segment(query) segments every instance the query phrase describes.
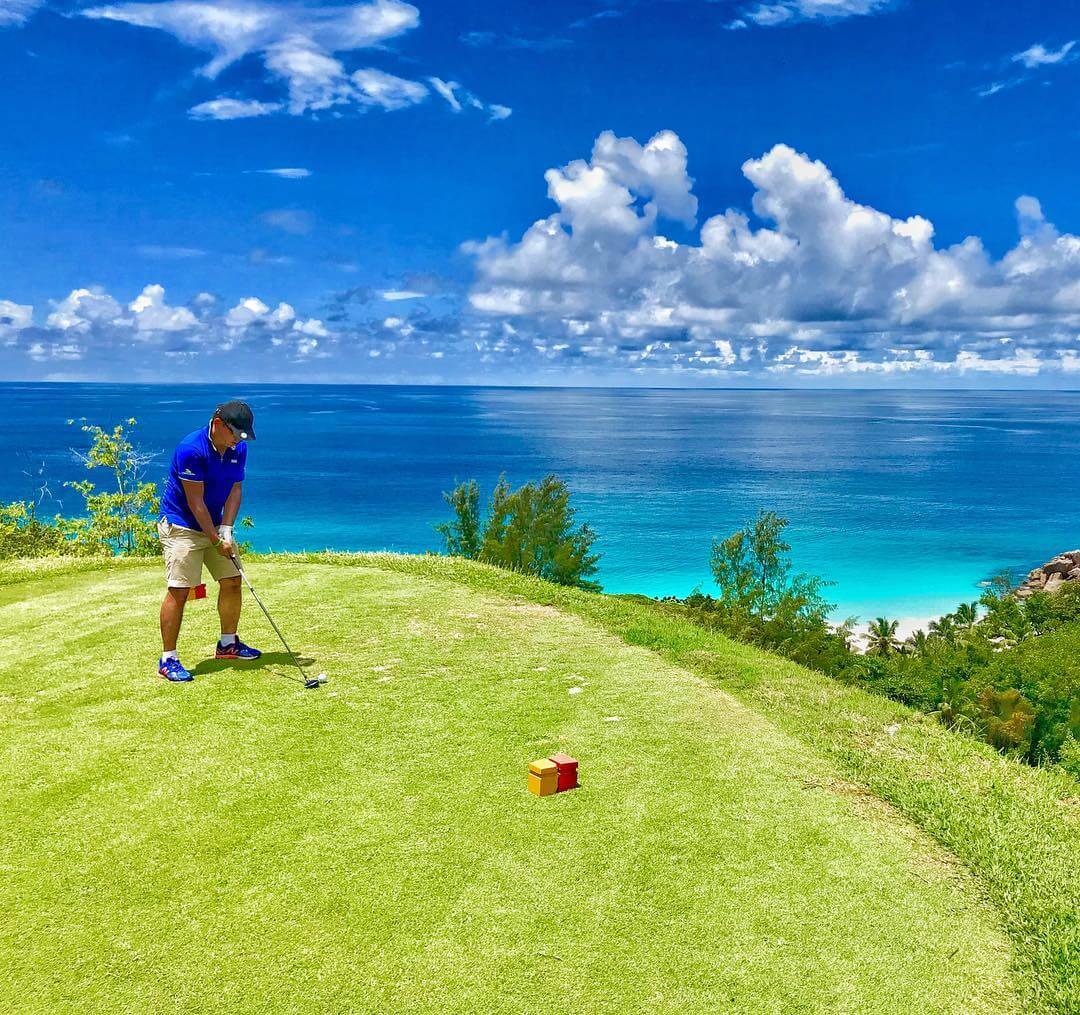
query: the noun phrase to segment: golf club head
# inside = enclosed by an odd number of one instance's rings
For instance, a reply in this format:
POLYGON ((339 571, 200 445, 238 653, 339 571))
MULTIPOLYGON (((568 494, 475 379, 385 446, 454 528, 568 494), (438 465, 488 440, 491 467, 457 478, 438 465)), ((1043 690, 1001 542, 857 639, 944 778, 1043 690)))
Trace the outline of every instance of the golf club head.
POLYGON ((326 682, 326 677, 325 673, 319 673, 316 677, 307 679, 305 682, 305 687, 309 689, 313 689, 318 687, 322 684, 326 682))

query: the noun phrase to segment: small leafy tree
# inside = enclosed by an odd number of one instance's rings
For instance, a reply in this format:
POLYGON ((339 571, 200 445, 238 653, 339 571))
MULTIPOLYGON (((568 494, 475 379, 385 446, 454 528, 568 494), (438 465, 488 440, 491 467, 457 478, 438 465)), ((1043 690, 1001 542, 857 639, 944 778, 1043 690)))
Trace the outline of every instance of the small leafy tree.
POLYGON ((558 584, 598 590, 601 586, 590 578, 597 570, 599 555, 590 551, 596 535, 586 523, 575 527, 575 513, 570 504, 570 493, 565 483, 553 474, 536 483, 527 483, 515 490, 502 476, 493 491, 486 522, 480 519, 478 486, 474 480, 461 484, 444 497, 454 512, 453 520, 435 526, 443 537, 447 552, 479 560, 509 569, 535 575, 558 584))
POLYGON ((442 496, 454 512, 453 519, 436 525, 435 529, 443 536, 447 552, 452 555, 475 559, 479 557, 482 541, 482 535, 479 505, 479 486, 474 479, 455 487, 453 491, 442 496))
POLYGON ((136 426, 134 417, 108 431, 96 425, 85 425, 81 429, 93 437, 89 452, 73 452, 88 470, 103 469, 111 474, 111 482, 116 488, 100 491, 90 479, 65 484, 81 494, 85 501, 89 519, 82 537, 117 554, 150 554, 161 553, 155 530, 155 517, 159 506, 156 485, 143 479, 143 471, 153 457, 136 450, 130 438, 129 428, 136 426))
POLYGON ((768 619, 783 615, 803 617, 825 615, 831 607, 824 600, 820 591, 828 584, 818 577, 801 574, 791 576, 790 545, 782 538, 789 521, 773 511, 761 510, 754 521, 724 539, 712 541, 711 570, 720 592, 720 603, 735 615, 744 614, 754 619, 760 628, 768 619))

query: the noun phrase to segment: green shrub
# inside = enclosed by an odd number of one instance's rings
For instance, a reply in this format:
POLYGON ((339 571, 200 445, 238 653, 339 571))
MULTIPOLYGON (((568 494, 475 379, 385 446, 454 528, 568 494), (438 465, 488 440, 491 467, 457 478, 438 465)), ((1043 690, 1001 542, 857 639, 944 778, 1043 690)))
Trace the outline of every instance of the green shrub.
POLYGON ((58 515, 49 521, 38 517, 35 503, 31 501, 15 501, 0 505, 0 559, 27 558, 58 556, 81 556, 105 552, 105 548, 82 537, 88 524, 85 520, 67 520, 58 515))
POLYGON ((156 518, 159 505, 156 484, 143 480, 143 472, 152 457, 137 450, 130 438, 130 429, 137 421, 132 418, 108 431, 96 425, 83 426, 81 430, 91 436, 90 449, 74 452, 88 470, 104 470, 109 476, 109 488, 101 490, 89 479, 64 484, 82 495, 86 512, 83 516, 68 518, 58 515, 48 521, 38 517, 33 501, 15 501, 0 505, 0 559, 18 557, 113 555, 153 555, 162 552, 156 533, 156 518))

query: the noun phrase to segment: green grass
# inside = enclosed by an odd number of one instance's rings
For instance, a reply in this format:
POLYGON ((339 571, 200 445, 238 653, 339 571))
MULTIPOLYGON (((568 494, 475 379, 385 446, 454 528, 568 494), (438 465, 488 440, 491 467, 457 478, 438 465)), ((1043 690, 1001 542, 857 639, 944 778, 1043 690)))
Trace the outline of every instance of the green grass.
MULTIPOLYGON (((202 661, 194 685, 172 686, 153 678, 160 563, 0 569, 0 960, 0 1007, 14 1011, 205 1012, 955 1012, 1066 1011, 1076 997, 1076 811, 1047 773, 1024 772, 976 744, 915 720, 907 710, 674 619, 650 603, 573 592, 456 560, 369 556, 252 560, 251 576, 296 646, 332 678, 318 693, 299 689, 263 618, 249 605, 243 630, 268 651, 262 665, 243 672, 202 661), (540 801, 525 792, 525 764, 558 748, 581 759, 582 789, 540 801)), ((216 636, 212 603, 192 603, 180 647, 190 667, 216 636)))

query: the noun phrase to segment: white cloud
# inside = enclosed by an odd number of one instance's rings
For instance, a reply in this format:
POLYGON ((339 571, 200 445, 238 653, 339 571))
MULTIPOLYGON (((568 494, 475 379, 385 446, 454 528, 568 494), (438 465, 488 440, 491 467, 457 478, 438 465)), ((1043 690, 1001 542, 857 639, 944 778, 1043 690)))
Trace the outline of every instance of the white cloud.
POLYGON ((747 19, 762 27, 766 27, 811 20, 838 20, 854 16, 871 15, 885 11, 894 5, 894 0, 779 0, 759 4, 742 12, 742 17, 729 23, 727 27, 731 29, 745 28, 747 19))
POLYGON ((977 96, 981 98, 986 98, 1013 87, 1019 84, 1023 83, 1022 79, 1014 79, 1010 80, 993 82, 986 86, 976 89, 977 96))
POLYGON ((190 310, 180 307, 172 307, 166 304, 164 298, 164 288, 160 285, 152 284, 145 287, 140 295, 129 304, 128 309, 132 313, 135 327, 138 332, 172 332, 185 331, 198 327, 199 321, 190 310))
POLYGON ((293 325, 293 331, 308 337, 321 338, 325 338, 329 337, 329 333, 320 319, 309 319, 305 321, 296 321, 293 325))
POLYGON ((282 301, 273 311, 257 297, 246 297, 225 314, 224 323, 231 328, 244 328, 257 324, 273 328, 287 326, 295 320, 295 312, 292 306, 282 301))
POLYGON ((467 108, 489 113, 489 122, 506 119, 512 114, 512 108, 499 104, 488 104, 466 89, 456 81, 448 81, 432 76, 427 79, 433 88, 447 103, 454 113, 461 113, 467 108))
POLYGON ((211 54, 211 60, 199 72, 212 79, 230 65, 253 53, 288 64, 290 55, 304 52, 323 55, 372 47, 414 28, 419 22, 419 11, 413 5, 395 0, 384 0, 319 8, 267 2, 236 2, 232 0, 166 0, 156 3, 124 3, 86 9, 82 16, 116 21, 165 31, 187 44, 211 54))
POLYGON ((1036 44, 1021 52, 1014 55, 1011 61, 1020 63, 1026 68, 1033 69, 1043 66, 1059 64, 1069 59, 1076 43, 1072 40, 1066 43, 1058 50, 1048 50, 1041 44, 1036 44))
POLYGON ((88 332, 97 324, 112 324, 122 319, 122 310, 119 303, 100 288, 96 287, 91 289, 85 288, 73 290, 65 299, 54 303, 54 310, 48 317, 46 322, 48 327, 59 331, 88 332))
POLYGON ((182 246, 147 244, 137 246, 138 253, 143 256, 169 260, 186 260, 205 256, 206 251, 196 248, 182 246))
MULTIPOLYGON (((197 105, 188 112, 193 118, 224 120, 267 115, 285 108, 293 115, 351 105, 360 109, 400 110, 421 102, 428 96, 428 86, 369 66, 348 74, 338 54, 376 48, 419 25, 419 10, 403 0, 377 0, 334 7, 313 7, 260 0, 167 0, 157 3, 124 3, 102 6, 83 11, 84 16, 164 31, 212 57, 199 71, 211 80, 237 61, 255 55, 271 77, 283 83, 287 91, 286 103, 223 96, 197 105)), ((492 116, 499 119, 506 107, 491 107, 492 116)))
POLYGON ((663 131, 644 146, 608 133, 597 139, 590 161, 576 161, 544 174, 557 212, 533 224, 515 244, 498 237, 463 246, 475 259, 477 273, 469 301, 481 315, 513 321, 523 343, 540 336, 548 352, 560 338, 571 353, 605 361, 643 361, 686 369, 697 367, 862 372, 903 372, 945 369, 1017 373, 1058 363, 1060 350, 1080 348, 1080 237, 1059 233, 1045 218, 1037 199, 1024 195, 1017 202, 1020 241, 996 262, 975 236, 944 249, 933 245, 934 225, 923 216, 896 217, 850 199, 824 164, 781 144, 742 165, 743 173, 755 189, 751 206, 760 224, 732 208, 706 219, 695 242, 675 242, 659 231, 663 219, 692 223, 697 209, 683 145, 673 133, 663 131))
POLYGON ((307 235, 311 233, 314 225, 313 217, 303 209, 271 209, 260 216, 261 221, 270 226, 292 235, 307 235))
POLYGON ((31 306, 0 299, 0 349, 6 356, 21 355, 36 363, 69 360, 91 361, 100 355, 104 362, 126 362, 131 369, 141 370, 145 347, 152 347, 169 360, 190 360, 201 356, 208 362, 222 351, 241 349, 251 357, 276 356, 292 360, 328 358, 342 337, 316 318, 300 318, 289 303, 281 301, 273 308, 257 296, 246 296, 226 311, 211 293, 198 293, 186 307, 169 305, 163 286, 151 283, 125 305, 100 288, 78 288, 62 299, 54 302, 43 326, 35 326, 31 306), (134 354, 133 338, 137 338, 139 352, 134 354))
POLYGON ((313 175, 311 171, 305 168, 274 168, 253 171, 261 174, 272 175, 281 178, 294 180, 307 178, 313 175))
POLYGON ((459 83, 452 81, 444 81, 437 77, 430 77, 429 80, 439 95, 444 98, 454 112, 460 113, 463 107, 456 96, 456 89, 460 87, 459 83))
POLYGON ((192 119, 230 120, 263 116, 276 112, 282 108, 282 104, 223 97, 201 103, 191 108, 188 113, 192 119))
POLYGON ((0 0, 0 27, 20 25, 30 18, 36 10, 43 6, 43 0, 0 0))
POLYGON ((422 102, 428 94, 427 88, 421 83, 398 77, 373 68, 364 68, 353 73, 350 77, 356 88, 355 100, 364 105, 377 106, 387 110, 398 110, 422 102))
POLYGON ((391 290, 380 293, 383 300, 390 301, 397 301, 417 299, 425 297, 424 293, 407 290, 391 290))
POLYGON ((17 333, 31 327, 33 310, 32 305, 22 305, 6 299, 0 299, 0 343, 7 344, 14 344, 17 333))

